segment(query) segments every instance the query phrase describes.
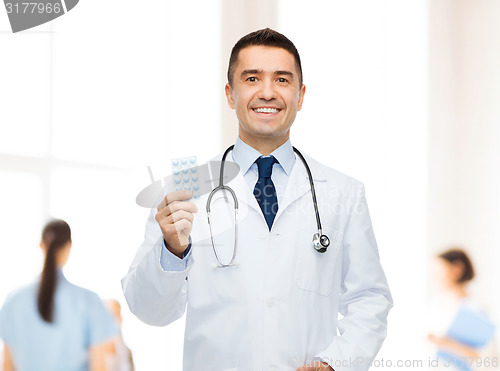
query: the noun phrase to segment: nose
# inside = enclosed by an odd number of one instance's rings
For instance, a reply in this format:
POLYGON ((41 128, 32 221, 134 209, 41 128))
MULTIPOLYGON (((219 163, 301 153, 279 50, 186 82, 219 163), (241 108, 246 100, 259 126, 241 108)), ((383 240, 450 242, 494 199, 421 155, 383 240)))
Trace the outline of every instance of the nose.
POLYGON ((269 79, 264 79, 260 85, 260 89, 257 97, 263 100, 269 100, 276 99, 277 96, 274 87, 273 82, 269 79))

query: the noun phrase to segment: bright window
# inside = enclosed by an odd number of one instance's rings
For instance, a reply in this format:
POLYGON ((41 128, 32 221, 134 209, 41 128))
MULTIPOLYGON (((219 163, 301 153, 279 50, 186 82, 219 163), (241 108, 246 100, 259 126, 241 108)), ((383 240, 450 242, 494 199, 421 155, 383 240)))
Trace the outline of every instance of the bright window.
POLYGON ((0 185, 0 221, 3 227, 0 236, 0 305, 7 293, 36 278, 42 268, 42 256, 38 247, 41 229, 47 218, 56 217, 66 219, 73 230, 73 251, 65 271, 70 281, 95 291, 103 298, 117 298, 122 304, 125 340, 130 347, 138 370, 181 369, 184 325, 182 320, 167 328, 153 328, 142 323, 128 311, 119 281, 125 274, 143 238, 145 222, 149 211, 134 204, 137 193, 151 182, 146 167, 151 166, 157 179, 170 173, 170 158, 197 154, 201 163, 218 152, 220 131, 220 111, 223 88, 220 78, 220 5, 218 1, 190 3, 155 0, 145 3, 116 1, 100 2, 81 2, 67 14, 47 24, 26 32, 12 35, 4 12, 0 12, 0 66, 0 185))

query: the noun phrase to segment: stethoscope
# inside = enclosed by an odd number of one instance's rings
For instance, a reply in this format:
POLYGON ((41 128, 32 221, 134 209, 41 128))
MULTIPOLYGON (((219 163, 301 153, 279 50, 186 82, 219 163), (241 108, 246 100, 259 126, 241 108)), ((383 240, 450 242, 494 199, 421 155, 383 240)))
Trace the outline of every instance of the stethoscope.
MULTIPOLYGON (((219 264, 220 268, 236 265, 234 263, 237 251, 238 221, 238 201, 235 193, 231 187, 223 184, 223 180, 225 161, 227 154, 235 147, 232 145, 227 148, 222 157, 220 168, 219 185, 211 191, 208 197, 206 207, 208 221, 210 232, 211 241, 215 256, 219 264), (213 236, 211 217, 211 201, 214 194, 222 190, 227 190, 231 195, 234 202, 235 228, 235 234, 233 254, 229 263, 227 264, 222 263, 218 255, 213 236)), ((325 253, 330 243, 329 237, 323 234, 321 224, 317 203, 313 180, 310 169, 305 159, 299 151, 294 147, 292 147, 295 153, 299 156, 305 167, 309 178, 313 204, 315 211, 317 225, 318 231, 313 235, 312 244, 314 249, 320 253, 325 253)))

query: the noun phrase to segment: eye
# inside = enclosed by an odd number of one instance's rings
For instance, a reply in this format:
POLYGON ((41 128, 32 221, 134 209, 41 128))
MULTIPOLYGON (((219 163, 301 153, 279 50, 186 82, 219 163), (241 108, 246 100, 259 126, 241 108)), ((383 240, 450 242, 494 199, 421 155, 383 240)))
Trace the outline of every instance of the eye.
POLYGON ((288 83, 288 80, 286 78, 280 77, 279 79, 278 77, 278 82, 283 83, 288 83))
POLYGON ((246 81, 251 82, 256 82, 257 80, 258 79, 254 76, 251 76, 247 78, 246 81))

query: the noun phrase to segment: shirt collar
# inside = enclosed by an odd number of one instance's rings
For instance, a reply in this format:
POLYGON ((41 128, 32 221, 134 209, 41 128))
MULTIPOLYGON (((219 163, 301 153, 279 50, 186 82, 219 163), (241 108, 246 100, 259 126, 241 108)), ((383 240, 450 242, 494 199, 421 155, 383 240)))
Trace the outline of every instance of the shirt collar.
MULTIPOLYGON (((264 156, 258 151, 241 140, 239 136, 238 136, 232 153, 233 159, 240 168, 243 175, 245 175, 257 158, 264 156)), ((286 142, 276 149, 270 154, 276 158, 287 175, 289 175, 295 161, 295 155, 289 138, 286 142)))
POLYGON ((62 267, 57 267, 57 275, 58 279, 60 282, 65 281, 66 281, 66 279, 63 272, 62 267))

